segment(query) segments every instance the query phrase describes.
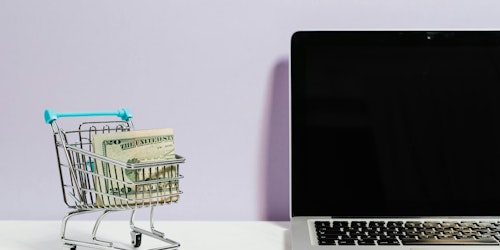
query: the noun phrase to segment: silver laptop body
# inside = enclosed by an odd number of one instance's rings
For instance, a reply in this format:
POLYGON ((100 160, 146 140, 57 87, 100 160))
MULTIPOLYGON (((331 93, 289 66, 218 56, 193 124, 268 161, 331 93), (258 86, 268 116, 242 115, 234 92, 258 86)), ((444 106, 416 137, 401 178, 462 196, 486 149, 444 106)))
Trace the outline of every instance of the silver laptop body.
POLYGON ((497 193, 500 173, 500 32, 492 31, 301 31, 292 35, 290 65, 291 237, 293 250, 322 249, 410 249, 418 250, 461 249, 500 249, 500 197, 497 193))

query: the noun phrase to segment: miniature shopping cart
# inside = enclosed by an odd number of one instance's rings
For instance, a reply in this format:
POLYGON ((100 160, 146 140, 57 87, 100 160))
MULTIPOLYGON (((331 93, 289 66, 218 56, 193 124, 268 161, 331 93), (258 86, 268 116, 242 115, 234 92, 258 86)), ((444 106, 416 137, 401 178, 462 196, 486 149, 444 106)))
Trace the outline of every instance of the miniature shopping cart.
POLYGON ((132 247, 137 247, 141 246, 141 239, 143 234, 158 240, 166 245, 155 249, 175 249, 181 247, 179 243, 165 237, 164 233, 157 231, 154 227, 154 207, 176 203, 182 193, 179 189, 179 180, 183 177, 179 173, 179 165, 186 160, 181 156, 175 155, 175 159, 142 163, 125 163, 94 153, 92 139, 94 135, 102 133, 118 133, 133 130, 132 115, 128 109, 122 109, 111 112, 89 112, 63 113, 48 109, 44 114, 46 123, 51 124, 55 143, 64 202, 72 210, 63 219, 61 229, 61 238, 65 249, 75 250, 79 246, 101 249, 133 249, 120 247, 113 243, 97 239, 96 235, 100 224, 103 219, 108 212, 127 210, 131 211, 130 222, 132 247), (85 241, 70 239, 66 237, 67 222, 71 217, 92 212, 103 212, 96 220, 91 236, 92 240, 85 241), (81 123, 76 129, 68 130, 63 130, 57 122, 57 118, 68 117, 82 117, 85 116, 115 116, 122 118, 110 121, 89 121, 81 123), (150 231, 134 226, 134 218, 136 209, 150 207, 150 231), (131 173, 137 176, 147 176, 150 178, 136 178, 134 182, 124 176, 131 173), (154 179, 152 176, 152 172, 157 173, 154 179))

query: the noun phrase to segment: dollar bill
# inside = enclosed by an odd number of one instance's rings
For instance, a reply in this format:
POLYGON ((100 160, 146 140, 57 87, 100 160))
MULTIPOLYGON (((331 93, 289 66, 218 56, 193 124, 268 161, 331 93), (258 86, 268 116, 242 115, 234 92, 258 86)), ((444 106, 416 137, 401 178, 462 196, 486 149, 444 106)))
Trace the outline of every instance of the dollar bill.
MULTIPOLYGON (((178 198, 178 181, 170 179, 178 176, 178 165, 165 165, 134 169, 126 168, 107 162, 96 160, 94 184, 95 189, 98 193, 96 197, 97 206, 111 206, 143 204, 148 204, 152 202, 165 202, 176 201, 178 198)), ((166 160, 170 160, 175 158, 174 140, 173 128, 161 128, 163 129, 139 130, 113 133, 97 134, 93 136, 92 141, 94 152, 120 162, 132 164, 156 162, 166 160)))

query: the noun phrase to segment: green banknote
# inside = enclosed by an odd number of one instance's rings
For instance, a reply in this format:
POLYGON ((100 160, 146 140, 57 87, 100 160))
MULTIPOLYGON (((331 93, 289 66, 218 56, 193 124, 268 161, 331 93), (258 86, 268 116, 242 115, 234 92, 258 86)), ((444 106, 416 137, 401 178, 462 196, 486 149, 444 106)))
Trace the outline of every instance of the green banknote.
MULTIPOLYGON (((167 202, 175 200, 179 197, 174 194, 178 191, 178 181, 170 179, 178 175, 177 165, 155 165, 152 167, 133 169, 116 165, 108 162, 100 161, 96 161, 94 183, 94 187, 98 194, 96 198, 98 206, 132 205, 141 203, 162 202, 167 202)), ((132 164, 157 162, 167 160, 175 159, 174 136, 172 128, 163 128, 161 129, 139 130, 123 132, 99 134, 94 135, 92 141, 95 152, 111 159, 126 163, 132 164)))

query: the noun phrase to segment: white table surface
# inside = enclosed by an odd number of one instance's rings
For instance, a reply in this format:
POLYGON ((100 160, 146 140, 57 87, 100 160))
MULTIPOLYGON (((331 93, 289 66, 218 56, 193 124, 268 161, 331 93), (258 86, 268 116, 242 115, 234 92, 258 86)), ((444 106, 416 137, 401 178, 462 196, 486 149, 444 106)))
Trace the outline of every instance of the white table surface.
MULTIPOLYGON (((213 221, 156 221, 154 225, 156 229, 165 233, 166 237, 181 243, 180 250, 208 249, 227 250, 243 250, 247 249, 272 250, 291 250, 290 241, 289 222, 245 221, 223 221, 219 222, 213 221)), ((17 250, 63 249, 60 239, 60 221, 0 221, 0 249, 17 250)), ((98 238, 111 240, 131 247, 128 221, 108 221, 104 220, 97 234, 98 238)), ((69 220, 67 237, 89 241, 94 222, 87 221, 69 220)), ((138 250, 162 245, 155 240, 143 235, 142 246, 138 250)), ((135 225, 147 229, 150 224, 146 221, 137 221, 135 225)), ((90 249, 83 247, 77 247, 77 250, 90 249)))

